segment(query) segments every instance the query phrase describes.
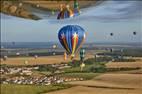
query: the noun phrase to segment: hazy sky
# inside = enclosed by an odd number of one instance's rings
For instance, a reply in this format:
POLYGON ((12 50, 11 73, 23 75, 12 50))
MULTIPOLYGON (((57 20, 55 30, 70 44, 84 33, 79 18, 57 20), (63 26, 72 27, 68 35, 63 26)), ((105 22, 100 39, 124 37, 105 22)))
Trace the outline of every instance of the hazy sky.
POLYGON ((79 16, 71 19, 67 19, 62 21, 57 21, 53 18, 49 19, 45 19, 38 21, 27 20, 25 19, 8 16, 1 14, 1 37, 2 41, 9 42, 15 41, 16 42, 41 42, 58 41, 58 37, 57 37, 59 29, 63 26, 67 25, 68 24, 76 24, 81 26, 85 29, 87 33, 87 37, 86 41, 89 42, 141 42, 142 40, 142 1, 115 1, 111 0, 113 1, 107 1, 96 7, 92 7, 87 9, 82 10, 82 14, 79 16), (135 30, 137 33, 134 37, 133 33, 135 30), (114 36, 110 36, 110 33, 114 33, 114 36))

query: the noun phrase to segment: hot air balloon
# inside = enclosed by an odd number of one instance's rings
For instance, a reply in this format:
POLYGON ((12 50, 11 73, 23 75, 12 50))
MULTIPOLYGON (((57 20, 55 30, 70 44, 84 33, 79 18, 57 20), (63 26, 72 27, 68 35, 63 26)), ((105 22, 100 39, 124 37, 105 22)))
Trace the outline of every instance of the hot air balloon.
POLYGON ((52 15, 55 15, 55 11, 53 9, 51 12, 52 15))
POLYGON ((74 16, 76 16, 80 15, 80 12, 79 5, 77 1, 78 0, 74 0, 74 16))
POLYGON ((69 5, 64 6, 66 5, 61 5, 60 7, 60 11, 57 17, 58 20, 61 19, 69 18, 74 16, 73 11, 71 10, 69 5))
POLYGON ((56 55, 55 51, 54 53, 53 51, 53 55, 56 55))
POLYGON ((18 52, 15 54, 18 56, 21 54, 18 52))
POLYGON ((34 58, 37 59, 38 57, 38 55, 34 55, 34 58))
POLYGON ((8 56, 4 56, 3 60, 4 59, 5 62, 8 58, 8 56))
POLYGON ((81 49, 80 52, 80 61, 83 61, 85 57, 85 49, 81 49))
POLYGON ((110 32, 110 36, 113 36, 115 34, 111 33, 110 32))
POLYGON ((84 60, 85 56, 85 49, 81 49, 80 52, 80 59, 81 63, 80 68, 81 66, 81 72, 85 66, 84 60))
POLYGON ((133 35, 136 35, 136 32, 134 30, 133 35))
POLYGON ((79 8, 79 4, 78 4, 77 0, 74 0, 74 3, 73 8, 69 8, 71 7, 67 4, 68 5, 62 5, 61 3, 60 7, 60 11, 57 17, 58 21, 59 19, 63 19, 73 17, 80 15, 81 12, 79 8))
POLYGON ((85 63, 81 63, 80 68, 81 68, 81 72, 85 66, 85 63))
POLYGON ((12 45, 15 45, 15 42, 12 42, 12 45))
POLYGON ((74 57, 76 52, 78 51, 85 39, 85 30, 81 27, 77 25, 69 25, 62 27, 59 31, 58 36, 59 40, 62 45, 66 50, 67 54, 69 54, 71 57, 71 59, 74 57))
POLYGON ((24 63, 26 65, 29 63, 28 60, 25 60, 24 63))
POLYGON ((68 59, 67 58, 67 55, 65 51, 64 53, 64 60, 68 59))
POLYGON ((53 49, 57 48, 57 45, 55 43, 52 47, 53 49))

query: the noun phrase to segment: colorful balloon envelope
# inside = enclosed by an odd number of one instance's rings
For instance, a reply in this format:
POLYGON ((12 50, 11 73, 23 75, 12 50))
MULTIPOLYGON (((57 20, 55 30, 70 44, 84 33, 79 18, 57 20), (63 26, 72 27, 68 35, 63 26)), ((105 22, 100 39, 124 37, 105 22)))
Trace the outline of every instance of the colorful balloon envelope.
POLYGON ((60 7, 60 11, 57 17, 58 21, 60 19, 62 19, 74 17, 80 15, 81 11, 80 13, 79 5, 77 1, 78 0, 74 0, 74 7, 72 10, 69 5, 64 6, 66 5, 61 5, 60 7))
POLYGON ((69 18, 74 16, 74 15, 73 11, 69 8, 69 5, 65 6, 62 6, 61 4, 61 8, 59 13, 57 17, 58 20, 61 19, 69 18))
POLYGON ((77 25, 68 25, 63 27, 59 30, 58 37, 61 44, 65 49, 68 54, 71 55, 72 59, 75 55, 75 54, 79 49, 82 45, 85 39, 85 30, 81 27, 77 25))

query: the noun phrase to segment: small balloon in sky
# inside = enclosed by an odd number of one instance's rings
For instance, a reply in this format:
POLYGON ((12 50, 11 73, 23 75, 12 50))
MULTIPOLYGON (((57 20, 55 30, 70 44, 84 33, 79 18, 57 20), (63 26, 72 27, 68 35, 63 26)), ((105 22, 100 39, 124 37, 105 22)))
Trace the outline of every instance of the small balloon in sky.
POLYGON ((133 35, 136 35, 136 32, 134 30, 133 35))
POLYGON ((115 34, 111 33, 110 32, 110 36, 113 36, 115 34))

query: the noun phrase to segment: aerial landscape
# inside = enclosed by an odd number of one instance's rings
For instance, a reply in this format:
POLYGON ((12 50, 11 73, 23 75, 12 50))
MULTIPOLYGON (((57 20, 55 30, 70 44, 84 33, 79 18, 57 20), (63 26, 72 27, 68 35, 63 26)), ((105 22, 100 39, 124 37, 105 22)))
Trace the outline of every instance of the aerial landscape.
POLYGON ((142 1, 136 0, 135 1, 129 0, 124 1, 114 0, 1 0, 1 23, 0 64, 0 94, 142 94, 142 1))

